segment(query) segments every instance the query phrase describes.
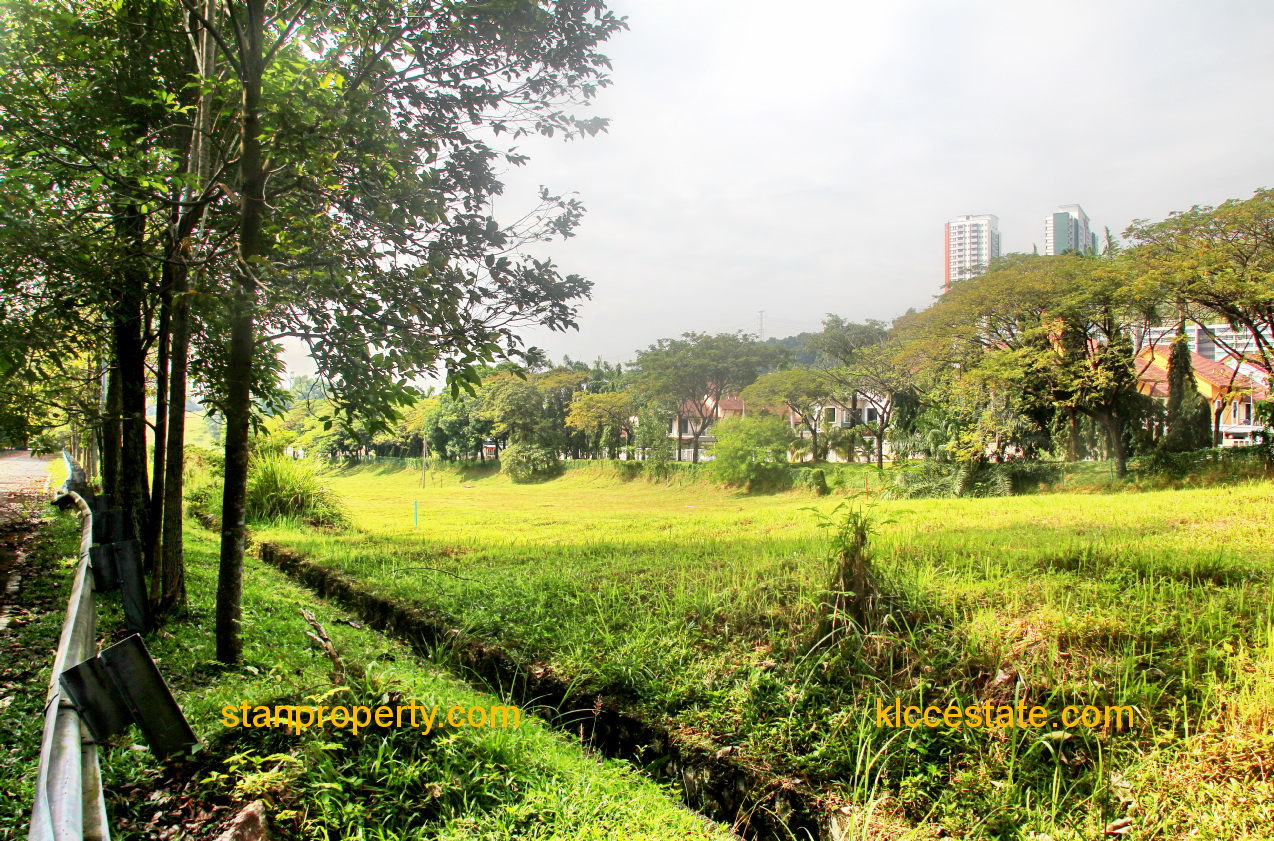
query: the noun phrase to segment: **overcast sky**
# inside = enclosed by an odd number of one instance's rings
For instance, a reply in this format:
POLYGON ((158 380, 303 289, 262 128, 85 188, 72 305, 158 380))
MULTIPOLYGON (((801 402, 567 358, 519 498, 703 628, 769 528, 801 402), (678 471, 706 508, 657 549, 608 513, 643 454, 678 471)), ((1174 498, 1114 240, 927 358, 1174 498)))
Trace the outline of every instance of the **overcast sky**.
POLYGON ((556 192, 576 191, 588 210, 575 238, 538 251, 595 283, 593 298, 581 307, 579 332, 526 334, 554 358, 624 360, 656 340, 688 331, 756 331, 762 309, 767 337, 816 329, 825 313, 887 320, 932 302, 943 278, 943 223, 961 214, 997 214, 1005 252, 1042 247, 1044 217, 1061 204, 1081 203, 1095 225, 1120 233, 1133 218, 1159 219, 1195 204, 1214 204, 1274 184, 1274 8, 1268 0, 1041 3, 1029 0, 846 2, 842 0, 614 0, 630 26, 602 50, 613 59, 612 83, 591 110, 612 120, 608 134, 575 142, 523 140, 530 164, 510 173, 496 215, 509 221, 541 183, 556 192))

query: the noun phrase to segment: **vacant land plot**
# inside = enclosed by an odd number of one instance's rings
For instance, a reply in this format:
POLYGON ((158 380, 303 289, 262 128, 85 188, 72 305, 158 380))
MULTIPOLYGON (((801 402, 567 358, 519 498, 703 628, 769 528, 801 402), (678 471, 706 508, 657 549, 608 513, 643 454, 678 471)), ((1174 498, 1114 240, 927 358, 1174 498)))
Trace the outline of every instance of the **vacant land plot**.
POLYGON ((820 642, 818 627, 830 577, 826 534, 808 507, 829 513, 839 501, 795 493, 751 498, 711 487, 625 482, 604 467, 575 470, 545 485, 515 486, 502 477, 430 476, 393 468, 354 468, 331 479, 355 516, 355 531, 324 533, 278 525, 255 534, 353 574, 374 592, 425 606, 470 635, 492 640, 517 660, 608 696, 690 740, 715 745, 761 772, 800 781, 862 821, 945 829, 962 837, 1090 838, 1117 820, 1130 819, 1138 837, 1259 837, 1274 819, 1271 667, 1274 662, 1274 600, 1269 583, 1274 542, 1274 487, 1268 483, 1148 493, 886 502, 871 511, 882 617, 875 626, 820 642), (1038 728, 899 726, 877 711, 881 707, 1026 704, 1044 707, 1050 725, 1038 728), (1057 720, 1067 706, 1134 706, 1138 718, 1132 728, 1065 726, 1057 720))

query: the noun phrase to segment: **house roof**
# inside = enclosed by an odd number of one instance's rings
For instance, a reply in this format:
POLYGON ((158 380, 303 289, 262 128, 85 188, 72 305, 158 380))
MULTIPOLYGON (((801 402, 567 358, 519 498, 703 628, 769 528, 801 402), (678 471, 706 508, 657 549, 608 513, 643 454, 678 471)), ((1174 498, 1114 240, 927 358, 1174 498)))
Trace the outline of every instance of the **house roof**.
MULTIPOLYGON (((1268 395, 1268 389, 1263 385, 1240 373, 1225 363, 1210 360, 1195 352, 1191 352, 1191 362, 1195 375, 1217 388, 1250 391, 1256 400, 1264 400, 1268 395)), ((1138 357, 1149 357, 1150 361, 1140 378, 1144 381, 1151 382, 1152 370, 1162 376, 1162 382, 1166 385, 1167 380, 1166 361, 1170 352, 1170 346, 1152 344, 1143 348, 1138 357), (1160 364, 1160 358, 1165 362, 1160 364)))
POLYGON ((1167 383, 1167 371, 1152 361, 1139 370, 1139 381, 1149 386, 1148 395, 1157 398, 1167 398, 1169 394, 1167 383))

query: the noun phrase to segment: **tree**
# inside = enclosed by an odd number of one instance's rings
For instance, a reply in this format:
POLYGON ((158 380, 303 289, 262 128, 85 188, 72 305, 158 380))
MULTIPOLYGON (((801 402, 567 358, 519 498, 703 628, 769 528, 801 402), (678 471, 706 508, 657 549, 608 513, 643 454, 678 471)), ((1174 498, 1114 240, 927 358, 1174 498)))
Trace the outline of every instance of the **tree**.
POLYGON ((875 455, 878 468, 883 468, 884 446, 899 395, 913 388, 914 372, 900 356, 900 345, 888 342, 889 332, 887 326, 880 322, 851 323, 829 313, 823 323, 823 331, 812 340, 813 345, 832 363, 823 372, 838 402, 846 406, 857 406, 859 396, 875 411, 876 419, 863 424, 875 440, 875 455))
MULTIPOLYGON (((220 236, 208 236, 202 248, 196 242, 207 210, 220 199, 222 163, 231 152, 215 122, 227 116, 207 30, 190 24, 179 4, 160 0, 125 0, 119 3, 29 0, 4 7, 6 88, 0 110, 4 135, 2 200, 10 211, 4 228, 15 233, 23 264, 38 267, 25 291, 60 298, 64 314, 106 330, 111 344, 100 360, 105 376, 106 410, 97 422, 103 489, 113 502, 130 510, 151 576, 150 601, 157 618, 184 602, 181 523, 183 425, 192 291, 186 283, 191 264, 207 270, 218 260, 220 236), (147 471, 145 438, 148 371, 154 371, 155 412, 153 457, 147 471), (20 234, 23 229, 40 232, 38 239, 20 234)), ((46 325, 68 343, 79 336, 74 327, 46 325)), ((220 296, 208 295, 204 304, 219 307, 220 296)))
POLYGON ((1198 390, 1193 371, 1191 355, 1186 334, 1182 330, 1175 338, 1170 348, 1167 377, 1169 391, 1167 405, 1167 430, 1160 444, 1167 452, 1188 452, 1213 446, 1212 425, 1208 403, 1198 390))
POLYGON ((531 380, 542 397, 542 425, 540 431, 542 443, 564 457, 580 458, 587 447, 587 437, 567 424, 567 418, 574 396, 589 382, 590 376, 587 369, 559 366, 534 375, 531 380))
POLYGON ((565 422, 568 427, 599 438, 612 431, 628 443, 630 457, 635 441, 634 419, 636 408, 633 392, 627 390, 613 392, 577 392, 572 400, 565 422))
POLYGON ((1256 356, 1263 368, 1274 376, 1274 189, 1264 188, 1245 200, 1231 199, 1216 207, 1198 205, 1156 223, 1136 219, 1124 234, 1137 244, 1131 253, 1146 273, 1143 284, 1161 284, 1169 295, 1194 306, 1189 317, 1201 326, 1218 316, 1235 328, 1250 331, 1256 356))
POLYGON ((253 413, 252 376, 260 362, 259 346, 289 334, 307 342, 340 417, 364 416, 374 429, 417 398, 410 382, 444 367, 456 389, 475 385, 477 363, 522 355, 516 327, 531 322, 562 330, 574 324, 573 300, 587 294, 590 284, 575 276, 562 277, 551 262, 508 258, 522 241, 567 234, 579 220, 580 206, 543 194, 546 208, 534 229, 504 229, 488 215, 489 200, 502 189, 492 170, 498 161, 520 165, 525 157, 494 151, 477 131, 591 134, 604 127, 603 119, 578 120, 566 110, 604 86, 607 62, 596 47, 624 25, 599 2, 406 3, 369 13, 363 3, 312 4, 309 0, 222 0, 217 20, 208 19, 192 0, 183 0, 194 19, 209 31, 233 77, 238 103, 234 222, 237 249, 226 299, 230 312, 224 371, 226 461, 217 606, 217 658, 229 664, 238 661, 245 494, 253 413))
POLYGON ((790 425, 778 416, 764 413, 737 418, 728 418, 719 422, 716 429, 716 440, 712 449, 714 457, 711 466, 712 475, 719 481, 751 491, 778 486, 788 468, 788 451, 795 438, 790 425))
MULTIPOLYGON (((153 566, 158 529, 147 473, 154 472, 157 492, 162 490, 163 470, 148 470, 145 436, 147 356, 156 338, 155 321, 166 319, 157 306, 153 219, 173 203, 165 176, 172 172, 183 145, 182 132, 173 130, 174 116, 190 94, 179 83, 187 68, 188 51, 180 34, 180 15, 170 3, 142 0, 111 3, 35 0, 3 9, 5 88, 0 110, 4 138, 2 187, 6 229, 14 233, 3 262, 21 261, 29 272, 17 294, 61 299, 59 308, 44 310, 43 327, 60 341, 81 334, 68 320, 83 319, 103 330, 109 341, 102 358, 106 379, 106 415, 101 421, 103 491, 113 504, 126 510, 143 545, 146 568, 153 566)), ((164 447, 156 448, 154 467, 162 467, 164 447)))
POLYGON ((778 346, 761 344, 745 334, 717 334, 686 333, 679 339, 663 339, 638 354, 635 364, 639 371, 638 386, 644 397, 664 403, 675 412, 678 432, 683 418, 689 421, 692 438, 693 461, 698 463, 701 438, 718 414, 718 407, 725 397, 735 395, 754 381, 764 371, 781 363, 787 352, 778 346))
POLYGON ((492 422, 492 432, 495 436, 506 438, 510 444, 542 444, 544 425, 544 404, 542 392, 527 379, 506 373, 493 378, 483 389, 481 395, 481 417, 492 422))
POLYGON ((810 432, 812 458, 816 461, 826 458, 826 443, 820 441, 823 409, 830 400, 831 385, 820 373, 808 368, 793 368, 761 375, 754 383, 743 390, 740 396, 746 404, 772 409, 784 408, 810 432))
POLYGON ((480 398, 465 393, 453 394, 444 391, 435 408, 426 412, 424 420, 425 439, 430 452, 442 458, 453 461, 476 456, 482 458, 484 441, 493 434, 494 422, 482 416, 480 398))
POLYGON ((992 263, 985 274, 956 283, 932 308, 898 322, 899 338, 904 342, 907 365, 932 381, 962 390, 960 428, 967 437, 966 452, 976 448, 976 441, 1003 441, 1010 435, 1024 451, 1034 448, 1032 439, 1048 434, 1059 412, 1065 419, 1073 452, 1079 420, 1085 417, 1102 430, 1117 473, 1124 475, 1133 431, 1148 417, 1153 401, 1137 392, 1134 335, 1144 335, 1157 318, 1158 295, 1137 282, 1131 264, 1119 257, 1012 255, 992 263))

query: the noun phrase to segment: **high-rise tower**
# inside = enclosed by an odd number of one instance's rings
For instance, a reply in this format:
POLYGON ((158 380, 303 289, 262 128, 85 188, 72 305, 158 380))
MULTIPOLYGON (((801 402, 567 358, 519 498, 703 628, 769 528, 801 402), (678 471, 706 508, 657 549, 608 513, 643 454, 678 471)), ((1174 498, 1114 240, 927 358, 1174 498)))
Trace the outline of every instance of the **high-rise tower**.
POLYGON ((1097 234, 1090 230, 1090 220, 1079 204, 1059 206, 1055 212, 1045 218, 1045 239, 1043 253, 1047 255, 1058 255, 1070 252, 1083 253, 1097 253, 1097 234))
POLYGON ((994 215, 986 214, 973 216, 960 216, 945 224, 945 259, 944 292, 948 290, 952 282, 962 280, 982 272, 992 259, 1001 256, 1000 235, 998 228, 998 218, 994 215))

